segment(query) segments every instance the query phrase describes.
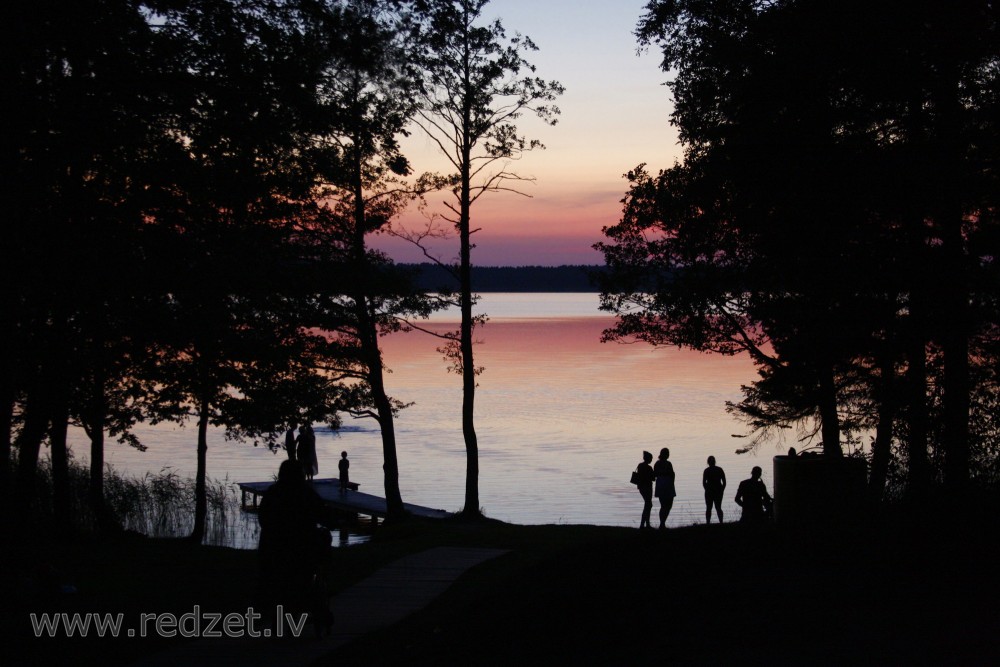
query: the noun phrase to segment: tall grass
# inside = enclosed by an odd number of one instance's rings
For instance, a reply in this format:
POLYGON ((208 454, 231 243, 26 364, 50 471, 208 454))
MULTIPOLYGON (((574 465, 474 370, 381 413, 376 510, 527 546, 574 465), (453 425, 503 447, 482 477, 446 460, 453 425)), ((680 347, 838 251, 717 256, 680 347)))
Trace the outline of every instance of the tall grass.
MULTIPOLYGON (((104 494, 106 506, 123 529, 153 537, 184 537, 190 534, 194 526, 195 480, 189 477, 182 477, 173 469, 165 468, 156 473, 148 472, 141 476, 128 475, 107 464, 104 474, 104 494)), ((206 481, 207 511, 204 544, 244 548, 256 548, 258 528, 256 517, 241 511, 238 488, 227 477, 223 480, 214 479, 206 481)), ((89 469, 85 462, 72 459, 69 464, 70 510, 72 528, 85 532, 95 530, 97 522, 88 501, 89 469)), ((42 523, 54 522, 51 460, 41 459, 38 468, 38 502, 33 512, 42 523)))

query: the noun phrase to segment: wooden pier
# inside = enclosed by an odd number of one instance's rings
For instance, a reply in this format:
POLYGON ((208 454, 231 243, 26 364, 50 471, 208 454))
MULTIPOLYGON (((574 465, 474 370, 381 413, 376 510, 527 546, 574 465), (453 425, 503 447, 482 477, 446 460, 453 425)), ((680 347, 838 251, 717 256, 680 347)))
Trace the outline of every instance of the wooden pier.
MULTIPOLYGON (((347 491, 341 492, 339 478, 325 478, 323 479, 314 479, 311 483, 323 502, 339 513, 351 517, 364 516, 369 518, 373 524, 387 516, 387 504, 385 498, 358 491, 358 483, 350 483, 347 491)), ((241 506, 244 511, 258 511, 259 499, 274 481, 236 483, 241 491, 241 506)), ((444 518, 451 516, 450 512, 407 503, 403 503, 405 511, 413 515, 428 518, 444 518)))

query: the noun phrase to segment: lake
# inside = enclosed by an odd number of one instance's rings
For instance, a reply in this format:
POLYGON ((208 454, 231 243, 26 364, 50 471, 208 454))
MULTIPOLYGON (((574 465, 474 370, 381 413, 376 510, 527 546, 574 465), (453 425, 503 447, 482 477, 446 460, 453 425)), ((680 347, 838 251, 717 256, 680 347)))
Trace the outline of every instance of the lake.
MULTIPOLYGON (((523 524, 563 523, 637 526, 643 502, 628 479, 645 449, 657 455, 661 447, 670 447, 678 495, 667 525, 678 526, 705 520, 701 476, 708 455, 714 455, 729 479, 725 506, 727 521, 740 516, 732 501, 738 483, 757 464, 764 469, 764 480, 771 491, 771 459, 778 447, 764 444, 756 455, 736 455, 743 426, 725 412, 725 403, 741 398, 740 387, 756 377, 748 357, 728 357, 636 344, 599 343, 600 334, 614 319, 597 309, 598 294, 486 294, 477 308, 491 319, 477 334, 476 363, 485 367, 477 390, 476 423, 480 449, 480 501, 488 517, 523 524)), ((401 489, 404 501, 452 511, 463 508, 465 453, 461 430, 461 383, 438 354, 439 339, 414 331, 384 338, 387 391, 397 399, 415 404, 402 411, 396 423, 401 489)), ((369 493, 382 494, 380 437, 374 421, 347 417, 340 432, 316 427, 320 477, 335 476, 340 452, 346 450, 351 461, 351 478, 369 493)), ((109 442, 105 460, 116 468, 137 475, 170 467, 183 476, 194 475, 196 432, 193 422, 186 427, 163 425, 138 429, 149 451, 143 452, 109 442)), ((209 442, 208 476, 238 482, 271 480, 285 454, 225 440, 221 431, 212 431, 209 442)), ((434 315, 429 325, 440 330, 457 329, 457 314, 448 311, 434 315)), ((72 434, 76 450, 83 458, 88 448, 82 433, 72 434)))

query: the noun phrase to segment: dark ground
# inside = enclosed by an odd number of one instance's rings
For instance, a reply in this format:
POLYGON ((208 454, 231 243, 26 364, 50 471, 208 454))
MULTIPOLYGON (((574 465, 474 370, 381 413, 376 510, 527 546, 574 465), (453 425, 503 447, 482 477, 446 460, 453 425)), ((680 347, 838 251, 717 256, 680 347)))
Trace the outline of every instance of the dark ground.
POLYGON ((325 664, 489 665, 544 664, 629 665, 647 661, 675 665, 1000 665, 1000 557, 995 524, 991 528, 923 526, 791 534, 748 530, 739 525, 691 527, 662 533, 631 531, 548 558, 526 569, 493 576, 487 568, 503 570, 502 560, 482 566, 457 584, 455 593, 394 629, 347 647, 325 664))
MULTIPOLYGON (((474 568, 427 608, 390 629, 363 638, 320 661, 324 665, 501 665, 534 664, 631 665, 646 661, 674 665, 1000 665, 1000 549, 996 511, 979 515, 984 518, 956 524, 954 511, 915 520, 884 519, 873 525, 845 530, 792 533, 772 529, 748 530, 737 524, 698 526, 662 532, 592 526, 516 526, 492 522, 413 522, 382 528, 369 544, 335 550, 331 563, 334 588, 343 588, 401 556, 436 546, 483 546, 511 549, 511 553, 474 568)), ((69 538, 53 539, 43 534, 2 545, 0 664, 116 665, 166 647, 171 641, 126 639, 35 639, 26 620, 27 611, 188 612, 194 604, 213 611, 245 610, 252 602, 257 563, 255 553, 195 546, 179 540, 69 538), (74 594, 39 596, 30 578, 50 567, 77 587, 74 594)))

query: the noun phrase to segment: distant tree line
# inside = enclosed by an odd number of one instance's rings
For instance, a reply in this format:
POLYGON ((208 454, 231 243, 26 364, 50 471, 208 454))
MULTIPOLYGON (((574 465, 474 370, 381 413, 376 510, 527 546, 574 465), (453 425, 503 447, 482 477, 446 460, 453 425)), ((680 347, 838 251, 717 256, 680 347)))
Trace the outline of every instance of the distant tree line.
POLYGON ((632 338, 726 354, 748 353, 757 365, 759 376, 730 409, 750 426, 751 444, 790 428, 798 440, 836 458, 846 451, 869 458, 872 495, 881 498, 888 480, 898 480, 917 499, 938 483, 961 497, 972 485, 1000 483, 1000 54, 1000 11, 996 3, 882 0, 876 2, 652 0, 637 27, 639 42, 660 49, 675 104, 671 117, 684 145, 684 161, 654 175, 641 166, 632 171, 621 222, 605 229, 606 240, 598 245, 609 267, 601 303, 619 318, 608 339, 632 338))
MULTIPOLYGON (((90 504, 104 528, 116 526, 103 499, 105 438, 143 448, 133 429, 139 422, 194 422, 197 465, 193 540, 202 540, 206 514, 206 460, 209 426, 223 427, 228 438, 275 444, 283 431, 312 421, 337 425, 343 414, 373 417, 382 429, 386 496, 391 517, 402 515, 393 420, 403 403, 387 395, 379 339, 448 304, 447 289, 428 295, 384 255, 368 246, 369 235, 383 230, 402 209, 431 188, 463 188, 461 176, 424 175, 416 179, 397 142, 419 115, 428 123, 445 112, 429 103, 428 94, 452 84, 455 73, 445 68, 457 16, 471 32, 483 3, 464 0, 86 0, 68 3, 11 1, 0 12, 10 31, 3 68, 5 127, 2 156, 4 239, 0 253, 0 497, 5 510, 30 523, 39 496, 38 457, 49 447, 54 514, 65 527, 70 524, 67 427, 81 426, 90 439, 90 504)), ((479 66, 503 77, 527 63, 497 60, 493 51, 509 41, 516 56, 520 42, 506 39, 498 23, 479 35, 479 66)), ((480 136, 500 161, 523 148, 509 115, 499 115, 497 135, 480 136)), ((487 117, 509 91, 471 90, 466 99, 487 117)))

